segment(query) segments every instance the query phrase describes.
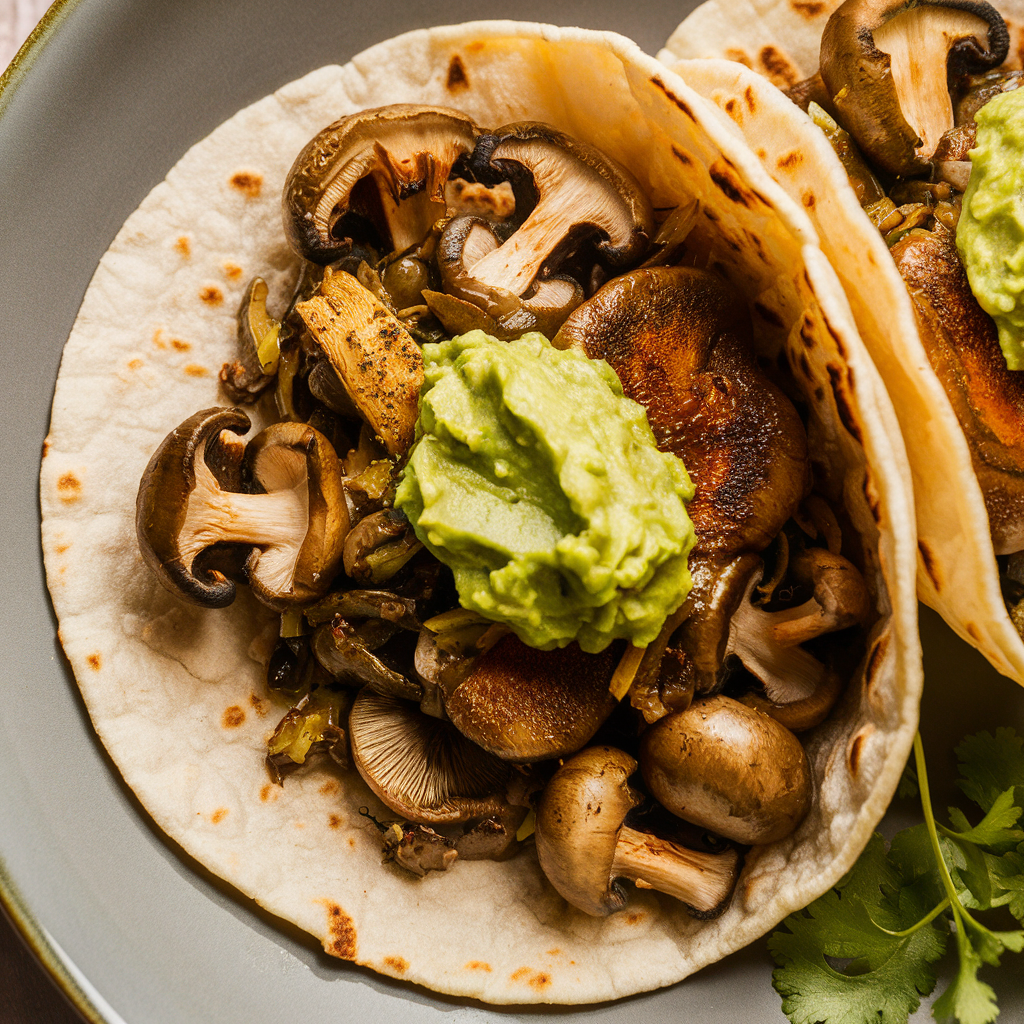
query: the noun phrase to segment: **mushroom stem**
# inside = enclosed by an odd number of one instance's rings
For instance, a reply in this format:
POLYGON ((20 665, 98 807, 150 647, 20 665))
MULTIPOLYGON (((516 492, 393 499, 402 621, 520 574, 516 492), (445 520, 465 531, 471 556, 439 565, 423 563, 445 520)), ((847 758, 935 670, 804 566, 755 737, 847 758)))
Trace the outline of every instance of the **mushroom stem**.
POLYGON ((611 868, 612 876, 631 879, 639 889, 653 889, 676 898, 702 914, 710 914, 721 906, 732 894, 739 872, 740 860, 738 852, 732 847, 716 854, 688 849, 646 833, 624 826, 619 831, 611 868))

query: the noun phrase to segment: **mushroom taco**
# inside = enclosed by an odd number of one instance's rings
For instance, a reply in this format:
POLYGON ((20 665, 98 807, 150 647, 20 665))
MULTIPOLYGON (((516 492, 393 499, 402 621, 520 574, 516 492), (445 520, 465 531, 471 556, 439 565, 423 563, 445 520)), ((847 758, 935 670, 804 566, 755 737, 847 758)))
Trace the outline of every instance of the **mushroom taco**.
POLYGON ((1015 0, 999 3, 850 3, 767 3, 740 19, 734 4, 704 3, 676 30, 661 57, 732 118, 775 180, 804 205, 844 286, 864 341, 894 397, 913 472, 918 520, 918 594, 1000 671, 1024 685, 1024 591, 1021 584, 1024 393, 1012 336, 1014 274, 1002 259, 1013 245, 1013 221, 997 192, 1013 180, 999 156, 1019 167, 1012 126, 1019 118, 1024 6, 1015 0), (999 270, 984 269, 986 246, 999 270))
POLYGON ((690 86, 620 36, 535 25, 485 23, 410 33, 292 83, 236 115, 188 152, 128 220, 98 268, 63 356, 41 475, 44 555, 62 640, 101 740, 155 822, 198 861, 270 910, 320 938, 329 953, 441 991, 501 1003, 598 1001, 667 985, 749 942, 836 882, 854 861, 891 798, 914 736, 921 683, 909 476, 889 400, 859 339, 843 293, 807 219, 690 86), (421 545, 443 555, 446 532, 423 467, 446 436, 438 396, 491 390, 497 371, 518 382, 515 358, 538 376, 526 393, 531 407, 548 371, 565 395, 555 431, 629 422, 630 456, 649 488, 667 478, 677 505, 693 488, 671 453, 685 452, 698 489, 689 506, 698 538, 677 534, 676 579, 692 576, 637 633, 621 632, 639 604, 620 593, 595 609, 563 574, 564 595, 524 624, 507 615, 497 631, 476 612, 432 598, 463 582, 457 557, 447 584, 421 545), (539 677, 601 708, 578 736, 537 728, 518 704, 508 717, 542 745, 509 757, 508 737, 485 737, 475 712, 488 689, 529 691, 539 677), (470 812, 415 819, 421 809, 452 805, 435 777, 416 799, 367 765, 397 718, 414 725, 387 735, 428 759, 439 751, 475 750, 470 812), (636 247, 614 243, 595 213, 559 194, 544 242, 529 234, 530 215, 545 206, 544 159, 554 146, 575 169, 570 189, 615 186, 636 247), (286 556, 265 524, 246 536, 195 530, 199 491, 240 520, 255 503, 302 522, 286 556), (717 729, 748 735, 765 770, 751 774, 749 750, 703 752, 688 781, 671 764, 670 749, 705 723, 710 747, 717 729), (700 877, 722 862, 729 886, 706 902, 690 887, 673 900, 651 873, 670 847, 700 877), (347 138, 364 161, 343 188, 328 159, 347 138), (284 404, 284 417, 266 397, 237 410, 262 369, 284 404), (294 770, 314 741, 360 771, 318 762, 294 770), (487 258, 518 238, 542 265, 487 258), (572 416, 583 379, 590 399, 616 413, 572 416), (409 387, 425 375, 411 456, 409 387), (597 830, 587 803, 619 808, 615 823, 597 830), (575 601, 582 607, 571 646, 558 614, 575 601), (238 355, 239 334, 256 342, 256 370, 238 355), (288 398, 315 409, 308 423, 288 414, 288 398), (419 124, 413 143, 394 128, 408 114, 419 124), (397 357, 380 362, 359 347, 367 339, 397 357), (384 496, 402 463, 396 509, 384 496), (416 274, 414 304, 394 300, 416 274), (593 796, 599 776, 616 782, 612 793, 593 796), (518 823, 534 807, 537 837, 518 823), (404 669, 384 651, 405 644, 404 669))

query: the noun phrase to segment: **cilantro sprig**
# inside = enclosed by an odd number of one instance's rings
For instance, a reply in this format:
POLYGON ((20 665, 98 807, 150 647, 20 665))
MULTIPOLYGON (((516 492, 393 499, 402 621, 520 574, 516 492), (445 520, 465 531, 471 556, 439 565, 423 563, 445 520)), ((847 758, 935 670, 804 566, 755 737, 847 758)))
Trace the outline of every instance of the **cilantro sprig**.
POLYGON ((999 967, 1003 953, 1024 951, 1024 928, 996 931, 979 920, 974 913, 1004 908, 1024 925, 1024 741, 1011 728, 967 737, 956 749, 961 777, 957 785, 984 814, 974 826, 960 808, 949 808, 949 827, 935 823, 921 738, 914 738, 914 759, 901 784, 900 795, 919 792, 925 821, 895 835, 887 850, 884 838, 876 832, 853 868, 837 886, 802 911, 788 917, 768 942, 777 965, 772 982, 783 999, 782 1008, 793 1024, 904 1024, 937 983, 935 967, 953 934, 960 966, 954 979, 932 1007, 934 1016, 967 1024, 991 1024, 999 1013, 994 990, 977 976, 984 965, 999 967))

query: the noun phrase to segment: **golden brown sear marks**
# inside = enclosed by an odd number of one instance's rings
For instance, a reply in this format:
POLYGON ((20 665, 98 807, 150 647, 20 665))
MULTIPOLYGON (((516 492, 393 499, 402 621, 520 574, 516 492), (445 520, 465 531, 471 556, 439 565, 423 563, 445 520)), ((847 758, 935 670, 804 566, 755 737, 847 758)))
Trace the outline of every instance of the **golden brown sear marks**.
POLYGON ((61 501, 66 504, 70 504, 79 500, 81 496, 82 484, 80 480, 71 472, 67 472, 58 479, 57 486, 58 491, 61 501))
POLYGON ((329 933, 323 944, 326 952, 331 955, 346 960, 354 960, 356 956, 356 931, 352 920, 339 905, 331 901, 324 901, 324 905, 327 911, 329 933))
POLYGON ((229 180, 230 187, 241 193, 248 199, 255 199, 259 197, 262 191, 263 177, 259 172, 248 170, 241 170, 234 173, 229 180))
POLYGON ((449 92, 457 92, 465 90, 469 87, 469 81, 466 69, 461 57, 456 53, 451 59, 448 68, 446 86, 449 92))
POLYGON ((245 711, 239 705, 232 705, 225 710, 222 717, 222 726, 226 729, 232 729, 240 727, 245 721, 246 717, 245 711))

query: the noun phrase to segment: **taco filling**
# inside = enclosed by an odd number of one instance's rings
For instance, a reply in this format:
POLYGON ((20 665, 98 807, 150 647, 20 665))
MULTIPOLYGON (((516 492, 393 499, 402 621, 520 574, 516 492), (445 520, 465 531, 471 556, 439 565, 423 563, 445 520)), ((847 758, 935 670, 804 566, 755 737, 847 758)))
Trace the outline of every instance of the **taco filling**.
POLYGON ((323 129, 298 156, 284 190, 285 226, 300 268, 291 302, 275 319, 260 277, 250 283, 238 315, 240 358, 220 373, 226 392, 274 421, 245 443, 250 418, 236 407, 199 411, 171 434, 152 457, 138 494, 140 550, 161 581, 181 597, 214 608, 231 602, 239 581, 281 616, 280 639, 268 664, 268 689, 290 705, 268 742, 267 766, 278 784, 322 753, 360 776, 399 821, 379 822, 386 858, 420 875, 464 859, 512 857, 535 830, 541 866, 562 896, 587 913, 604 915, 627 904, 623 878, 673 894, 701 917, 721 913, 731 896, 746 848, 788 837, 809 812, 813 779, 797 735, 825 719, 859 660, 873 613, 864 577, 842 553, 842 512, 815 490, 805 427, 793 403, 751 358, 751 324, 744 304, 716 274, 681 265, 693 211, 654 211, 633 176, 599 150, 545 124, 525 122, 485 132, 459 111, 404 105, 360 112, 323 129), (595 822, 593 809, 617 802, 620 810, 595 822))

